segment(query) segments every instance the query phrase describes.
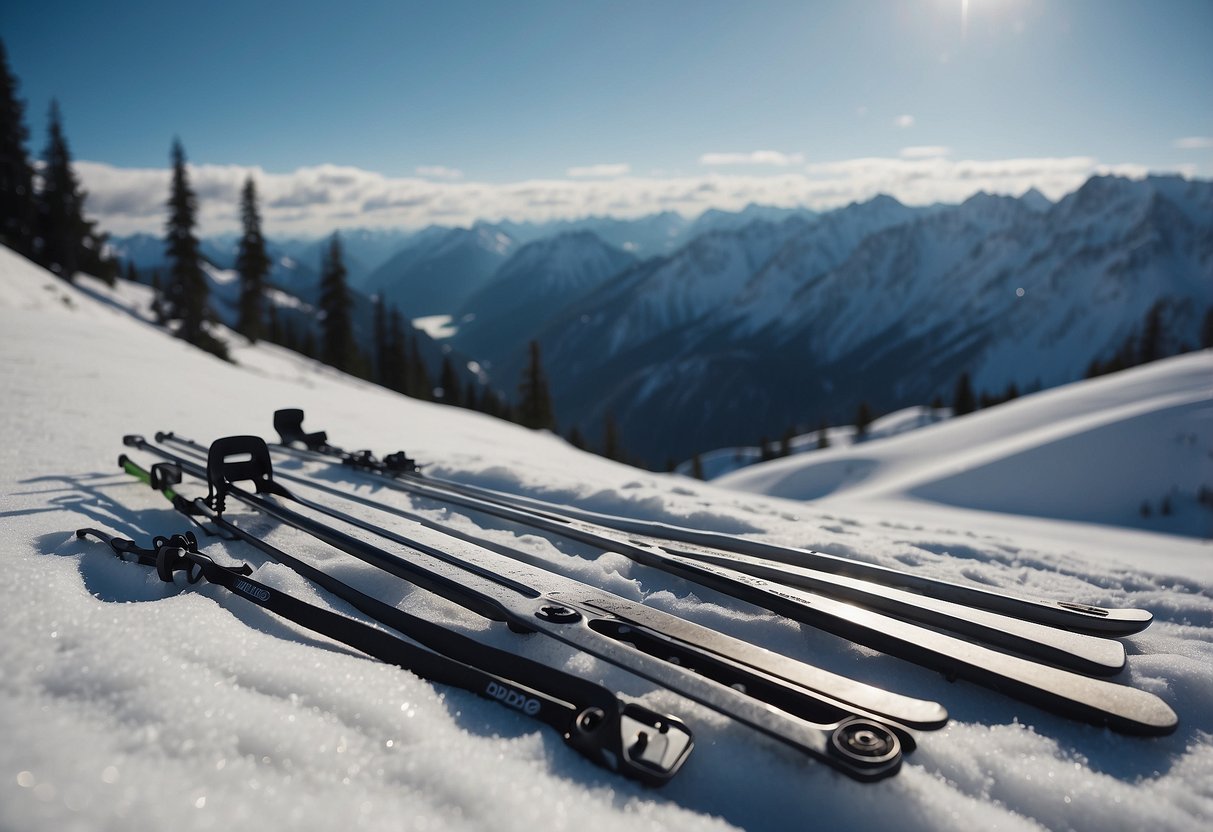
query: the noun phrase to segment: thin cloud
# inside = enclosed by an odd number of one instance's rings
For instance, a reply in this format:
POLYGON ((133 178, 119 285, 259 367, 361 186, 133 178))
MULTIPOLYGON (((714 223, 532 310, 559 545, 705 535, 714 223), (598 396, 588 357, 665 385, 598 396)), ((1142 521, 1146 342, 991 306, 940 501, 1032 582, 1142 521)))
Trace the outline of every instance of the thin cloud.
POLYGON ((1191 136, 1180 138, 1174 141, 1173 146, 1178 149, 1189 150, 1200 150, 1213 148, 1213 138, 1205 136, 1191 136))
POLYGON ((894 121, 895 126, 903 129, 913 127, 915 123, 915 117, 909 114, 903 114, 896 117, 894 121))
POLYGON ((903 148, 899 152, 899 156, 904 159, 921 159, 946 157, 951 155, 951 148, 946 146, 912 146, 903 148))
POLYGON ((464 175, 462 170, 439 165, 431 166, 419 166, 415 169, 415 173, 419 176, 424 178, 446 180, 453 180, 462 179, 464 175))
POLYGON ((804 156, 800 153, 786 153, 770 150, 759 150, 746 153, 714 152, 701 155, 699 161, 703 166, 760 165, 786 167, 804 163, 804 156))
MULTIPOLYGON (((909 205, 961 201, 978 191, 1017 196, 1033 186, 1054 201, 1077 188, 1094 173, 1144 177, 1147 168, 1136 165, 1105 165, 1091 157, 961 160, 937 156, 920 158, 874 157, 819 163, 764 174, 709 171, 695 175, 573 178, 494 183, 387 176, 362 169, 324 165, 304 168, 288 173, 268 173, 258 168, 209 165, 189 166, 190 183, 199 195, 199 232, 206 235, 236 230, 239 188, 250 175, 256 182, 268 234, 321 236, 341 227, 418 228, 431 224, 468 225, 479 220, 543 221, 601 215, 629 218, 669 209, 691 217, 711 208, 737 211, 752 203, 823 210, 886 193, 909 205)), ((83 160, 75 165, 88 194, 86 212, 99 220, 102 229, 118 235, 163 232, 170 172, 157 169, 126 169, 83 160)))
POLYGON ((626 163, 610 163, 567 168, 566 175, 572 178, 596 178, 619 177, 628 175, 631 170, 630 165, 626 163))

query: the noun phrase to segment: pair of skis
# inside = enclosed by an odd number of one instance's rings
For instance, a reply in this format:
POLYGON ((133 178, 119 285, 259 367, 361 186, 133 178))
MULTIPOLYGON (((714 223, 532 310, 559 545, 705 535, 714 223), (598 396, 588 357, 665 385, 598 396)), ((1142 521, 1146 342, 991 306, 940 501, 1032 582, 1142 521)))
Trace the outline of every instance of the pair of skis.
MULTIPOLYGON (((420 497, 472 510, 606 549, 868 646, 982 684, 1050 710, 1129 733, 1164 734, 1175 730, 1177 715, 1155 695, 1087 676, 1110 676, 1124 669, 1124 645, 1110 637, 1132 634, 1147 627, 1153 617, 1145 610, 1100 608, 1086 604, 1025 599, 988 589, 952 583, 816 552, 773 545, 737 537, 593 513, 421 475, 414 462, 401 452, 378 460, 366 451, 347 453, 328 444, 325 433, 303 433, 301 410, 285 410, 275 413, 275 426, 282 440, 279 451, 306 458, 340 462, 376 476, 380 484, 420 497)), ((365 503, 377 504, 310 481, 310 486, 365 503)))
MULTIPOLYGON (((201 462, 200 446, 162 434, 157 440, 182 446, 189 457, 132 435, 124 443, 165 460, 148 471, 124 456, 120 461, 126 471, 159 489, 179 510, 228 535, 244 540, 295 569, 297 563, 225 515, 228 500, 237 502, 490 619, 507 623, 513 631, 541 633, 649 680, 748 725, 859 780, 874 780, 896 773, 904 752, 916 746, 914 730, 942 727, 947 713, 937 704, 890 693, 793 660, 676 617, 515 560, 460 539, 418 525, 406 536, 286 489, 275 476, 267 447, 258 437, 232 437, 214 442, 201 462), (208 482, 208 497, 188 502, 175 490, 182 473, 208 482), (376 545, 345 530, 349 527, 374 534, 384 543, 376 545)), ((653 766, 671 774, 678 746, 689 750, 689 732, 670 749, 640 758, 641 774, 654 781, 653 766)), ((653 737, 653 723, 682 726, 674 717, 650 714, 646 734, 653 737)), ((544 691, 543 672, 525 680, 530 690, 544 691)), ((637 744, 624 730, 624 739, 605 746, 612 751, 637 744)), ((324 574, 314 569, 300 573, 315 579, 324 574)), ((386 610, 368 612, 382 621, 386 610)), ((320 584, 339 594, 332 581, 320 584)), ((475 650, 459 656, 470 662, 475 650)))

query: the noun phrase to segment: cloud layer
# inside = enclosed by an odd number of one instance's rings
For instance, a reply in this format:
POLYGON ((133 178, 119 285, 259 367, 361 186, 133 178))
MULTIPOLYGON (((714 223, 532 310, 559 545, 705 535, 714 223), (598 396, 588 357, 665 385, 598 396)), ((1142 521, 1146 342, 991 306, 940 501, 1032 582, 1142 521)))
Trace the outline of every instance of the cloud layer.
POLYGON ((783 167, 803 164, 804 156, 800 153, 786 153, 770 150, 759 150, 746 153, 726 152, 704 153, 699 160, 703 166, 757 165, 783 167))
MULTIPOLYGON (((467 225, 478 220, 540 221, 602 215, 631 218, 669 209, 691 217, 710 208, 736 211, 751 203, 826 209, 886 193, 910 205, 960 201, 978 191, 1016 195, 1034 186, 1054 200, 1075 189, 1094 173, 1110 173, 1138 177, 1148 173, 1144 165, 1105 165, 1090 157, 1008 159, 983 161, 954 160, 927 152, 928 148, 908 148, 901 158, 872 157, 805 165, 767 175, 708 172, 694 176, 646 177, 627 175, 627 165, 600 166, 596 177, 490 183, 418 177, 392 178, 357 168, 322 164, 286 173, 268 173, 259 168, 211 165, 189 166, 190 181, 198 196, 200 233, 211 234, 238 229, 239 189, 249 175, 256 181, 267 232, 276 235, 321 235, 343 227, 421 227, 432 224, 467 225)), ((112 234, 163 233, 169 185, 169 170, 117 168, 104 163, 78 162, 77 170, 89 195, 85 210, 112 234)))
POLYGON ((628 175, 631 170, 630 165, 626 163, 608 163, 567 168, 566 175, 572 178, 586 178, 619 177, 628 175))
POLYGON ((1200 150, 1213 148, 1213 138, 1204 136, 1190 136, 1177 139, 1173 144, 1177 149, 1192 150, 1200 150))

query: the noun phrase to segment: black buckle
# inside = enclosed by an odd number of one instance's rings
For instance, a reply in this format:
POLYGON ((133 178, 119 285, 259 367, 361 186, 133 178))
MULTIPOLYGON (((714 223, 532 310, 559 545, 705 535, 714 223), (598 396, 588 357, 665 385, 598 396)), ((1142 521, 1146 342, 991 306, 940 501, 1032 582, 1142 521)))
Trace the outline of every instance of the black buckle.
POLYGON ((567 741, 583 753, 600 760, 609 768, 650 785, 659 786, 671 779, 686 760, 694 746, 693 736, 689 728, 679 719, 653 711, 635 703, 627 703, 612 721, 600 707, 586 708, 577 715, 567 741))

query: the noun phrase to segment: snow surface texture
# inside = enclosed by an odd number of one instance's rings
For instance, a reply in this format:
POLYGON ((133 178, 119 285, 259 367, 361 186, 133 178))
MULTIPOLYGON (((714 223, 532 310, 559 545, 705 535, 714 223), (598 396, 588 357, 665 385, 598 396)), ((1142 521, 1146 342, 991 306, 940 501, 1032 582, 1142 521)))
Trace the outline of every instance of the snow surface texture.
MULTIPOLYGON (((914 496, 917 480, 870 502, 799 503, 636 470, 577 452, 556 438, 466 412, 404 399, 269 345, 243 346, 232 337, 236 367, 194 350, 146 323, 147 290, 124 283, 111 291, 86 278, 73 288, 0 248, 0 422, 6 441, 0 451, 0 610, 0 830, 315 829, 864 829, 1206 829, 1213 816, 1213 590, 1209 546, 1195 539, 952 508, 914 496), (567 748, 553 733, 506 709, 373 661, 236 601, 213 586, 172 586, 71 533, 86 524, 143 540, 184 527, 160 497, 118 472, 122 434, 170 429, 204 441, 235 432, 268 435, 274 408, 303 406, 311 429, 325 428, 334 442, 384 451, 404 447, 443 475, 597 509, 743 534, 1033 595, 1152 609, 1157 623, 1127 642, 1131 663, 1122 680, 1166 698, 1182 720, 1173 737, 1142 740, 1067 721, 969 684, 863 649, 625 560, 419 500, 412 508, 484 539, 517 547, 561 572, 823 667, 946 705, 954 718, 945 730, 925 734, 897 776, 877 784, 857 784, 711 712, 538 637, 518 637, 271 523, 241 514, 277 542, 381 598, 604 683, 652 707, 678 713, 697 731, 697 749, 678 779, 656 792, 601 771, 567 748)), ((349 609, 243 545, 206 542, 209 554, 257 565, 256 578, 348 614, 349 609)), ((1165 365, 1181 375, 1210 369, 1208 355, 1165 365)), ((957 469, 980 442, 956 438, 957 469)), ((371 490, 357 475, 337 473, 341 485, 371 490)), ((976 432, 984 420, 970 416, 953 427, 976 432)), ((377 490, 376 497, 411 505, 405 496, 377 490)), ((886 465, 875 442, 858 449, 886 465)), ((988 415, 1015 422, 1011 406, 988 415)))

